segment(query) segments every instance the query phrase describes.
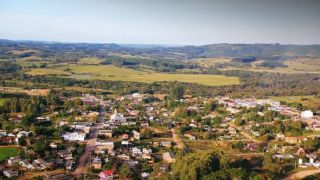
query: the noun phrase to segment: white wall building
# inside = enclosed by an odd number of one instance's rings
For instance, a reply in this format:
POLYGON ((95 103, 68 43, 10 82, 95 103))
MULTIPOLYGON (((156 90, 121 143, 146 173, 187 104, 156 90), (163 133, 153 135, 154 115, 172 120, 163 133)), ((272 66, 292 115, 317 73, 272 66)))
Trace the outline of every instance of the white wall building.
POLYGON ((63 140, 70 141, 84 141, 86 136, 86 133, 78 132, 68 132, 64 134, 61 136, 65 139, 63 140))
POLYGON ((126 119, 123 114, 117 112, 117 110, 115 110, 115 111, 112 115, 111 114, 110 121, 115 122, 126 122, 126 119))
POLYGON ((312 118, 313 116, 313 112, 310 110, 306 110, 302 112, 301 113, 301 118, 312 118))

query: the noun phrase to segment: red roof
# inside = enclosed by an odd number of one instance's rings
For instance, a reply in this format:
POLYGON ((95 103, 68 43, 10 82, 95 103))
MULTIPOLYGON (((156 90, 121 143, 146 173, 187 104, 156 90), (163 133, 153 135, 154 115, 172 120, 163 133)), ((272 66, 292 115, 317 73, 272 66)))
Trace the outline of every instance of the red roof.
POLYGON ((107 171, 103 171, 103 174, 106 176, 113 176, 113 171, 111 170, 105 170, 107 171))

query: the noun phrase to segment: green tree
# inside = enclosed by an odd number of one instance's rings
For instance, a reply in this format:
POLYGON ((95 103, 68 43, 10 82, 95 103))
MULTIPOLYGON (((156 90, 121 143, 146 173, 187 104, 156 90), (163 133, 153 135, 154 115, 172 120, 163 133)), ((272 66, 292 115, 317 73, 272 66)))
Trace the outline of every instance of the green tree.
POLYGON ((171 97, 175 100, 183 99, 182 98, 185 92, 184 88, 182 86, 178 86, 176 87, 175 87, 172 91, 171 97))
POLYGON ((127 164, 122 164, 124 165, 121 165, 119 169, 119 173, 122 178, 127 178, 132 176, 133 174, 132 170, 130 168, 127 164))

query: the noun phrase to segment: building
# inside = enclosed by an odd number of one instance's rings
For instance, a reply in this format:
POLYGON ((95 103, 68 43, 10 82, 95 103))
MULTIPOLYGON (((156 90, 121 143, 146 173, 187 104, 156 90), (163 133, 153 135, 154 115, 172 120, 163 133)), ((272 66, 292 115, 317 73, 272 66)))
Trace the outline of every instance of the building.
POLYGON ((98 157, 97 157, 93 160, 92 165, 94 169, 101 169, 102 163, 101 159, 98 157))
POLYGON ((111 170, 107 170, 100 172, 99 176, 100 178, 100 180, 113 180, 113 171, 111 170))
POLYGON ((174 154, 170 152, 165 152, 167 153, 163 153, 163 158, 164 162, 169 163, 175 162, 174 154))
POLYGON ((123 114, 117 112, 117 111, 116 109, 112 115, 111 114, 110 121, 113 122, 126 122, 126 119, 123 114))
POLYGON ((134 130, 132 131, 134 139, 136 140, 140 140, 140 133, 134 130))
POLYGON ((78 132, 66 132, 66 133, 62 135, 63 139, 66 141, 84 141, 86 136, 86 133, 78 132))
POLYGON ((108 137, 112 137, 112 130, 108 130, 110 129, 106 130, 99 130, 98 135, 102 135, 108 137))
POLYGON ((98 141, 97 140, 96 145, 99 150, 112 150, 114 147, 114 143, 111 141, 98 141))
POLYGON ((11 178, 19 176, 18 175, 18 171, 8 170, 4 170, 6 171, 3 171, 4 176, 8 177, 6 178, 11 178))
POLYGON ((301 112, 301 118, 306 118, 306 119, 314 117, 313 116, 313 112, 309 110, 304 110, 306 111, 301 112))

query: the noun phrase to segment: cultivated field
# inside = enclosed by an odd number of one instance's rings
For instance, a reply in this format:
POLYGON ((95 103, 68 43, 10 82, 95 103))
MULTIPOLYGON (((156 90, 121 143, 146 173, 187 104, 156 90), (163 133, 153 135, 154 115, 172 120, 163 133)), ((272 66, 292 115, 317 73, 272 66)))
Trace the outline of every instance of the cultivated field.
POLYGON ((240 80, 236 77, 228 77, 220 75, 213 75, 191 74, 178 74, 160 73, 147 69, 142 69, 138 70, 118 67, 111 65, 64 65, 64 66, 45 68, 40 68, 32 69, 27 74, 34 75, 67 75, 68 77, 80 79, 97 79, 106 80, 123 81, 142 82, 151 83, 157 81, 177 81, 191 83, 197 83, 210 86, 216 86, 238 84, 240 80), (70 70, 66 71, 67 67, 70 70))

